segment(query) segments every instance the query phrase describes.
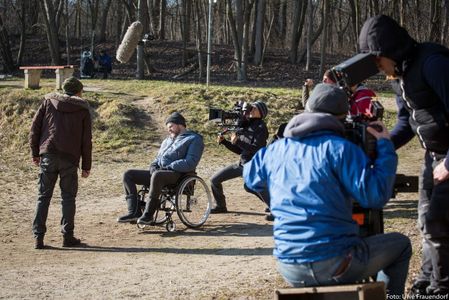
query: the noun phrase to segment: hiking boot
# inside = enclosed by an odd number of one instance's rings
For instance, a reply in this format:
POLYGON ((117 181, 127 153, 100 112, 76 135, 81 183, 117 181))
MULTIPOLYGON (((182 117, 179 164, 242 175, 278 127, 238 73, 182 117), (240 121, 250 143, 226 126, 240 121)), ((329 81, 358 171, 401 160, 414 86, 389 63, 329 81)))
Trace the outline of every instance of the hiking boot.
POLYGON ((63 247, 70 247, 79 246, 81 244, 81 240, 76 238, 73 236, 67 236, 69 237, 64 237, 63 242, 63 247))
POLYGON ((274 221, 275 218, 273 214, 270 213, 265 216, 265 220, 270 221, 274 221))
POLYGON ((226 207, 215 206, 217 207, 211 209, 210 212, 212 214, 216 214, 225 213, 229 212, 228 211, 226 207))
POLYGON ((153 215, 152 217, 152 215, 148 213, 144 213, 143 216, 142 216, 137 220, 137 224, 146 225, 154 225, 153 215))
POLYGON ((40 237, 36 237, 35 239, 35 243, 34 248, 37 249, 43 249, 45 248, 44 241, 44 237, 42 236, 40 237))

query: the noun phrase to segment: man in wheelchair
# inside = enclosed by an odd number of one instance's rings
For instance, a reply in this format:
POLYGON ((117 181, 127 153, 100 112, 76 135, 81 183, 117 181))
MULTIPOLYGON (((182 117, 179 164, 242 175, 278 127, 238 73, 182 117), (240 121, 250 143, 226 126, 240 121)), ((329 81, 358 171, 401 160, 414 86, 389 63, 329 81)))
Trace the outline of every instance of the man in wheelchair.
POLYGON ((126 171, 123 177, 123 181, 129 213, 118 218, 117 221, 121 223, 129 223, 137 220, 137 224, 149 225, 153 225, 153 216, 159 204, 159 198, 161 191, 165 186, 176 184, 181 177, 186 173, 193 172, 201 159, 204 147, 202 136, 192 131, 186 129, 186 120, 180 113, 174 112, 166 119, 166 126, 169 136, 162 143, 156 158, 151 164, 148 170, 143 170, 131 169, 126 171), (137 195, 137 190, 136 185, 149 185, 149 193, 150 197, 146 204, 144 212, 142 213, 137 195))

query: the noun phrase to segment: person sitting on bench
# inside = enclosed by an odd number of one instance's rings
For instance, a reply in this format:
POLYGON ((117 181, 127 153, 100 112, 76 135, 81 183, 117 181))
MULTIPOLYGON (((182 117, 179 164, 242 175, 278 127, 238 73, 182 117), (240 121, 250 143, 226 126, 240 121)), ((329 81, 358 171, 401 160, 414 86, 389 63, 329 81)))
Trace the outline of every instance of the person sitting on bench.
POLYGON ((370 127, 366 130, 377 139, 377 159, 371 159, 356 145, 344 137, 344 119, 348 111, 348 100, 344 91, 333 85, 327 84, 318 84, 314 89, 308 101, 305 112, 296 116, 288 123, 284 132, 284 139, 259 150, 252 159, 244 165, 243 178, 250 189, 261 191, 268 187, 271 201, 271 211, 275 218, 273 229, 275 245, 274 254, 278 261, 278 270, 289 284, 295 287, 346 284, 355 283, 377 274, 377 280, 385 282, 390 295, 402 296, 408 272, 409 262, 412 252, 409 238, 397 232, 360 237, 357 223, 352 218, 353 198, 363 207, 380 209, 386 204, 392 194, 398 159, 386 128, 381 121, 372 122, 379 130, 370 127))
POLYGON ((204 149, 204 145, 202 136, 192 131, 186 129, 186 120, 180 113, 174 112, 166 119, 166 126, 169 136, 162 143, 156 158, 151 164, 148 170, 143 170, 131 169, 126 171, 123 177, 123 181, 129 213, 118 218, 117 221, 121 223, 126 223, 135 221, 139 224, 152 225, 153 221, 153 216, 159 204, 159 198, 162 188, 167 185, 175 185, 184 173, 194 172, 201 158, 204 149), (136 185, 149 185, 149 201, 147 201, 144 212, 142 213, 137 195, 137 190, 136 185))

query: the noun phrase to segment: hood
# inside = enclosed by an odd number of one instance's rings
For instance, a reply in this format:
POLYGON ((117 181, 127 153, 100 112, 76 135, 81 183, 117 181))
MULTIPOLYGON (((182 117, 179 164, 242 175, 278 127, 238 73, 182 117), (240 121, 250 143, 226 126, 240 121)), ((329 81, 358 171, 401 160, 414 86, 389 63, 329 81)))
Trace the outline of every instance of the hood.
POLYGON ((298 115, 291 119, 287 125, 284 131, 284 137, 303 137, 315 132, 320 131, 332 131, 343 136, 344 132, 344 126, 342 122, 334 116, 330 114, 324 113, 319 113, 305 112, 298 115))
POLYGON ((372 17, 365 21, 359 36, 359 43, 360 51, 366 53, 371 53, 377 56, 383 56, 392 59, 399 65, 408 57, 417 44, 415 40, 409 36, 408 32, 393 19, 385 15, 377 15, 379 16, 372 17))
POLYGON ((70 96, 66 94, 52 93, 45 95, 45 99, 50 100, 50 101, 55 108, 56 110, 64 112, 75 112, 81 110, 89 110, 89 105, 87 101, 79 97, 75 96, 70 96))

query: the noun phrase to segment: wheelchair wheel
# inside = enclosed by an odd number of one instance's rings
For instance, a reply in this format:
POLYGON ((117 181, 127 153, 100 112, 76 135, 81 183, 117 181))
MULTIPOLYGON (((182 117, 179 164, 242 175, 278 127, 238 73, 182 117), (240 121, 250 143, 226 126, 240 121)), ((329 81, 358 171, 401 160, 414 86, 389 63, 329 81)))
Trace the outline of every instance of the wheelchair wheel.
POLYGON ((211 194, 204 180, 197 176, 189 176, 181 182, 176 195, 176 207, 177 213, 182 223, 191 228, 199 227, 205 223, 210 213, 211 201, 211 194))
POLYGON ((168 219, 168 215, 172 215, 170 211, 175 211, 173 202, 168 195, 161 195, 160 199, 160 203, 159 207, 154 216, 155 220, 154 221, 155 225, 160 225, 165 223, 168 219))

